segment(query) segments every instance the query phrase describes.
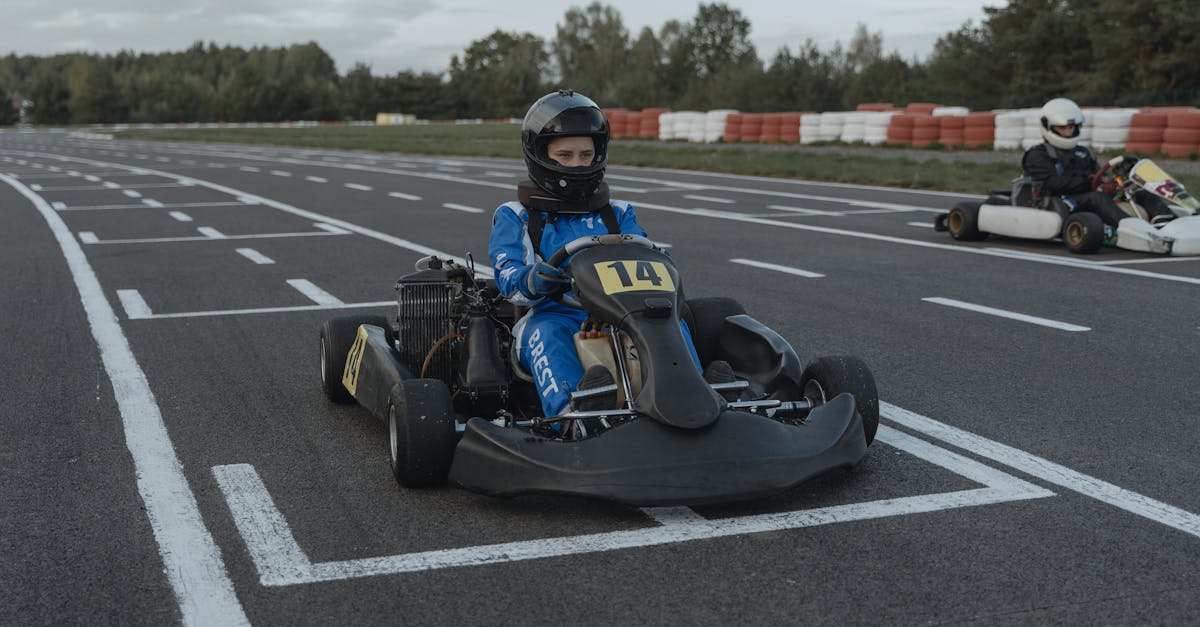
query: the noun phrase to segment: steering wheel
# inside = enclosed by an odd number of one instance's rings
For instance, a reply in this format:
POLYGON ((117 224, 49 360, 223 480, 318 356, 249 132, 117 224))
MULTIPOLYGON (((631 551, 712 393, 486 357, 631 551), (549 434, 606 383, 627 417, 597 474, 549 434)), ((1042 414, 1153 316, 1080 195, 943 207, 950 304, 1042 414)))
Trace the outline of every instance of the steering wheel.
MULTIPOLYGON (((581 237, 567 243, 556 251, 547 259, 547 263, 555 267, 560 267, 574 253, 587 249, 607 245, 630 244, 656 250, 659 248, 646 237, 634 234, 605 234, 581 237)), ((565 292, 561 292, 548 297, 569 307, 583 309, 582 303, 572 296, 567 296, 565 292)))
POLYGON ((1090 186, 1093 190, 1097 189, 1105 182, 1104 178, 1109 169, 1119 166, 1125 159, 1124 155, 1119 155, 1111 159, 1102 165, 1100 169, 1090 177, 1090 186))
POLYGON ((657 249, 654 243, 646 237, 634 234, 606 234, 602 235, 585 236, 570 241, 552 254, 546 262, 553 266, 560 267, 565 260, 575 253, 585 249, 606 245, 627 244, 633 244, 652 249, 657 249))

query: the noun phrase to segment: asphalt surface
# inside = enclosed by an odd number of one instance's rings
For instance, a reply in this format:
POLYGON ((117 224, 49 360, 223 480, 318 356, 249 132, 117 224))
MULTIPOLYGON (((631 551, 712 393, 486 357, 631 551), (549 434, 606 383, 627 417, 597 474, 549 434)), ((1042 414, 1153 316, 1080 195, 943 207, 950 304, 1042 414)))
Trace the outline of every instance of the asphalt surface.
POLYGON ((277 148, 114 141, 62 133, 0 132, 0 335, 5 343, 0 426, 0 624, 486 624, 971 623, 1194 624, 1200 620, 1200 432, 1197 428, 1200 259, 1163 258, 1106 248, 1093 257, 1070 256, 1058 243, 995 239, 967 244, 932 230, 933 216, 961 198, 947 194, 631 168, 610 169, 614 197, 630 200, 654 240, 669 244, 690 296, 728 295, 792 342, 801 357, 852 353, 871 365, 885 406, 879 437, 863 462, 762 501, 713 507, 644 509, 556 496, 490 499, 455 489, 406 490, 396 485, 388 469, 384 426, 359 407, 330 405, 319 388, 317 330, 325 318, 348 313, 388 313, 393 282, 429 251, 485 261, 491 211, 512 196, 520 162, 277 148))

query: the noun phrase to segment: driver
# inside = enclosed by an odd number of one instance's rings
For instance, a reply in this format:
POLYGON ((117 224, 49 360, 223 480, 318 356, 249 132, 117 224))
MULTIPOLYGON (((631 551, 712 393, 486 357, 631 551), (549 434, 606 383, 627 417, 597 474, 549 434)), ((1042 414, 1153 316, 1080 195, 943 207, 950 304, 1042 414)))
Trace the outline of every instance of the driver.
MULTIPOLYGON (((572 339, 587 317, 587 313, 547 298, 567 291, 571 285, 563 271, 544 262, 558 249, 576 238, 609 233, 645 235, 629 202, 610 200, 608 186, 604 181, 610 125, 598 106, 584 95, 564 89, 539 98, 528 111, 522 125, 522 150, 530 179, 517 184, 517 201, 501 204, 495 211, 488 250, 500 293, 516 305, 532 307, 532 311, 513 329, 520 362, 533 377, 546 416, 558 415, 568 408, 571 391, 613 385, 613 374, 601 366, 594 366, 584 373, 572 339)), ((589 411, 616 407, 615 387, 612 393, 582 401, 575 409, 589 411)), ((698 364, 686 325, 683 334, 698 364)))
MULTIPOLYGON (((1100 168, 1092 149, 1078 143, 1084 119, 1083 112, 1074 101, 1064 98, 1056 98, 1046 102, 1041 111, 1041 133, 1045 141, 1028 149, 1022 157, 1023 171, 1036 183, 1040 183, 1042 196, 1060 196, 1072 211, 1083 211, 1095 213, 1107 224, 1115 229, 1120 221, 1131 217, 1114 202, 1111 188, 1104 191, 1094 189, 1092 177, 1100 168)), ((1154 195, 1139 191, 1134 198, 1149 213, 1152 223, 1157 216, 1170 217, 1174 215, 1166 205, 1154 195)), ((1130 160, 1136 160, 1134 156, 1125 156, 1130 160)))

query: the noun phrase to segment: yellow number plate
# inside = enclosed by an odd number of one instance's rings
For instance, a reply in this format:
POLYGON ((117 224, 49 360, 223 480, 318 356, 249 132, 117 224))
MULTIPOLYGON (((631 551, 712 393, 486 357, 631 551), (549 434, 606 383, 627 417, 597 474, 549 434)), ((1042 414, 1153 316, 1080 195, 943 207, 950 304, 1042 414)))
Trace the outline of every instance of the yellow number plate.
POLYGON ((601 284, 606 294, 613 294, 634 291, 653 291, 674 292, 676 288, 665 264, 661 262, 647 261, 619 260, 595 263, 594 268, 600 278, 601 284))
POLYGON ((349 391, 351 395, 355 395, 357 391, 357 384, 359 376, 362 358, 365 351, 367 340, 367 332, 365 327, 360 324, 356 339, 348 353, 342 380, 344 387, 349 391))

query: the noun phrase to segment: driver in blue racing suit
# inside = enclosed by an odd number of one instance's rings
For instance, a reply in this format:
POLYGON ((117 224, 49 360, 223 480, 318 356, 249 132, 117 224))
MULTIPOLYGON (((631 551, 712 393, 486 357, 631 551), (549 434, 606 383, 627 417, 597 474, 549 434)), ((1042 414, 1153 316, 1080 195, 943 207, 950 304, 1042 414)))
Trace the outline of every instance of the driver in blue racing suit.
MULTIPOLYGON (((569 407, 571 391, 613 384, 612 372, 595 365, 585 374, 572 339, 588 316, 583 310, 565 306, 551 297, 569 290, 569 281, 562 270, 544 261, 564 245, 577 238, 608 233, 645 235, 629 202, 611 200, 603 178, 607 162, 609 123, 593 100, 569 90, 561 90, 536 100, 525 116, 522 129, 522 148, 530 180, 518 183, 518 200, 500 205, 494 214, 488 252, 500 293, 514 304, 532 307, 532 311, 514 331, 520 363, 533 376, 546 417, 558 415, 569 407)), ((612 409, 616 403, 616 393, 579 404, 578 410, 612 409)), ((699 368, 699 365, 686 324, 681 330, 699 368)))

